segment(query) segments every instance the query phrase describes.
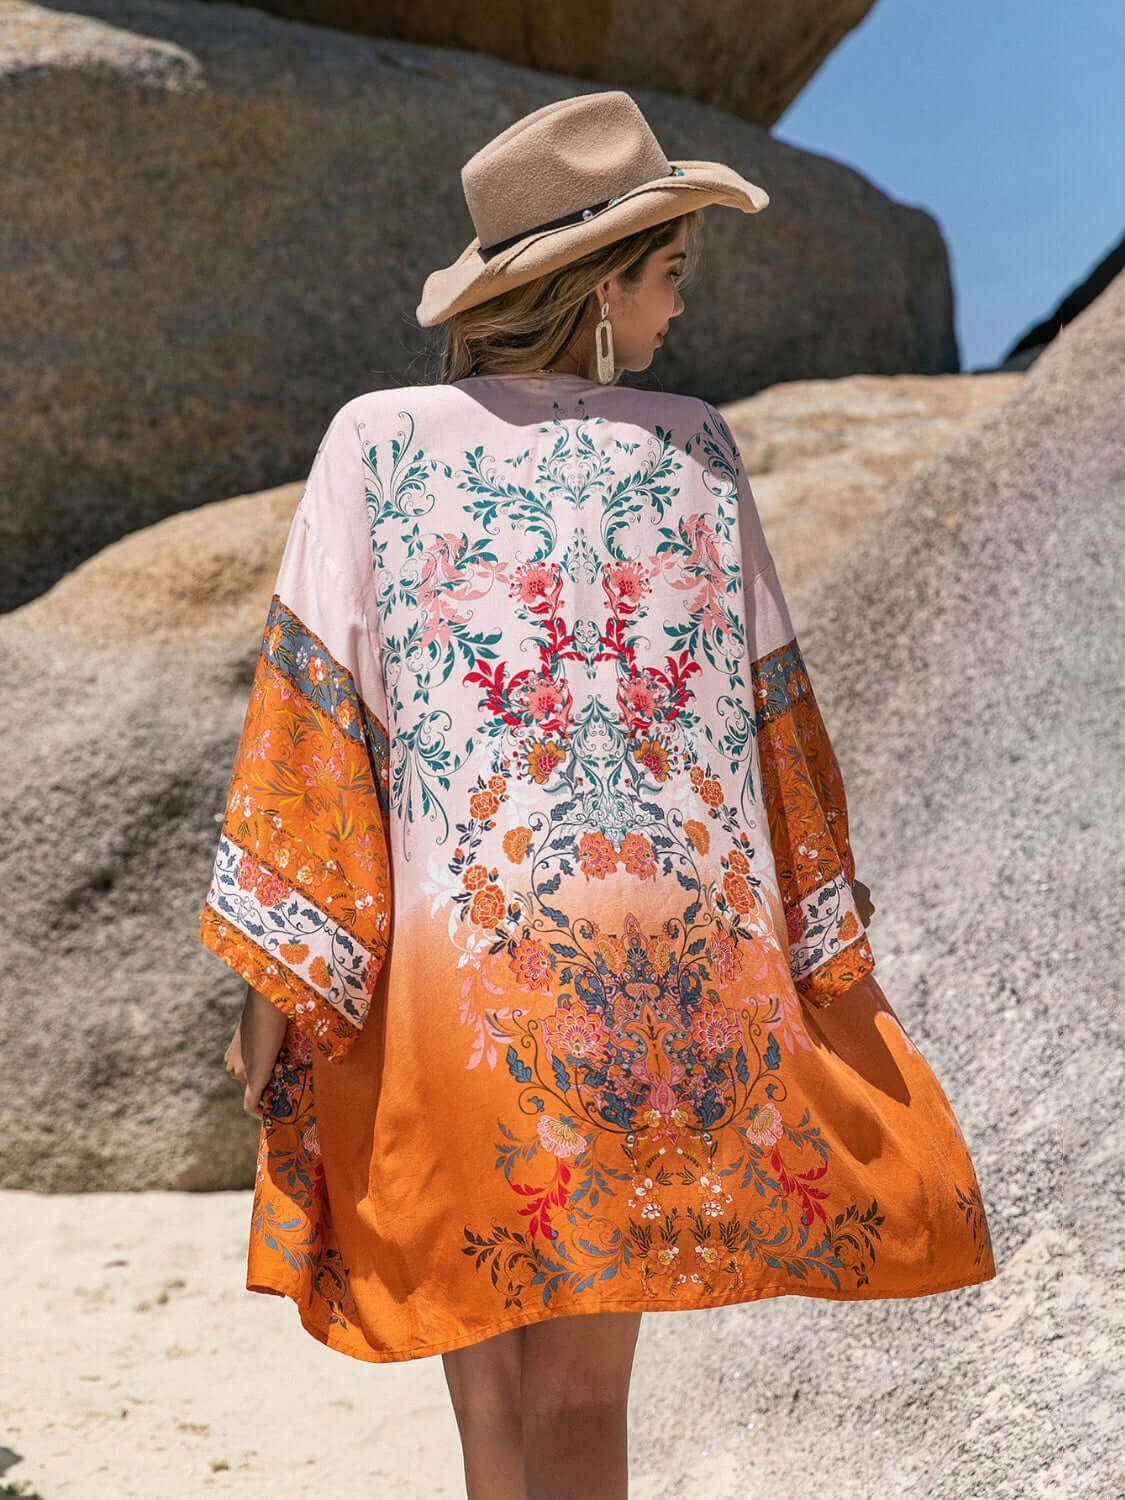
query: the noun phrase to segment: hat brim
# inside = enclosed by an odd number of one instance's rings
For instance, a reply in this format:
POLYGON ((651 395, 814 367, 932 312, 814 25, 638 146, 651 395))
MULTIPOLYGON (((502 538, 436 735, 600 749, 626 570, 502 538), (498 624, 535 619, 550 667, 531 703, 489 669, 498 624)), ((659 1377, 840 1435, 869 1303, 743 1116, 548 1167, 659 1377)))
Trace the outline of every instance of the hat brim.
POLYGON ((756 213, 770 204, 768 193, 721 162, 669 160, 683 174, 646 183, 620 196, 612 206, 576 223, 535 232, 487 260, 480 255, 479 239, 474 238, 454 263, 431 273, 426 279, 415 317, 421 327, 431 327, 458 313, 567 264, 626 235, 714 203, 735 207, 746 213, 756 213))

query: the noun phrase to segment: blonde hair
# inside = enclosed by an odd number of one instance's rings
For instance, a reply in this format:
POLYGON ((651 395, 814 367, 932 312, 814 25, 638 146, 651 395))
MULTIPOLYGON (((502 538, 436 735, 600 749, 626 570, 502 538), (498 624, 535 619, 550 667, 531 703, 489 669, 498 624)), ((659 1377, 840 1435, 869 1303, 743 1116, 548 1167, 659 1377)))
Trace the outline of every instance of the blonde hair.
MULTIPOLYGON (((703 210, 699 209, 649 227, 602 247, 572 263, 505 292, 447 319, 441 326, 433 356, 437 365, 434 383, 447 383, 474 375, 518 373, 547 367, 569 344, 581 324, 592 291, 606 278, 618 274, 627 284, 639 282, 646 258, 675 239, 681 219, 686 220, 685 257, 677 280, 680 286, 695 272, 701 253, 703 210)), ((622 372, 617 370, 611 383, 616 383, 622 372)))

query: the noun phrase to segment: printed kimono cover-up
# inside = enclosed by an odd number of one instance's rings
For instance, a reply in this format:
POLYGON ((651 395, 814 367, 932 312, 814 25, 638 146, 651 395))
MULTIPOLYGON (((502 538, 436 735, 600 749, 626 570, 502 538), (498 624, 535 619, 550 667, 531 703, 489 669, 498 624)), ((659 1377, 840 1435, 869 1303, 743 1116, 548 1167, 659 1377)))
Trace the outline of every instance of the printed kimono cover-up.
POLYGON ((706 401, 551 374, 489 377, 361 394, 339 409, 324 435, 291 527, 265 629, 200 929, 203 942, 291 1018, 264 1102, 246 1285, 292 1298, 314 1337, 361 1360, 392 1361, 440 1353, 551 1315, 702 1308, 788 1293, 839 1299, 916 1296, 987 1280, 996 1272, 973 1163, 943 1091, 886 1002, 855 901, 845 793, 736 445, 722 415, 706 401))

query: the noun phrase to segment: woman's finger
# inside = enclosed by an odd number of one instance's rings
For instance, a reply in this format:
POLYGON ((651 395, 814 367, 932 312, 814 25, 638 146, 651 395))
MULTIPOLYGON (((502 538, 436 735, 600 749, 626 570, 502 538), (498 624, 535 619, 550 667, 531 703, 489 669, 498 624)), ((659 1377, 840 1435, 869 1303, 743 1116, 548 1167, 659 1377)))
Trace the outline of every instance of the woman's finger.
POLYGON ((243 1073, 243 1079, 245 1083, 244 1098, 244 1110, 258 1118, 262 1118, 266 1112, 265 1100, 273 1075, 272 1067, 265 1076, 243 1073))
POLYGON ((224 1067, 229 1076, 234 1080, 245 1084, 247 1080, 241 1042, 241 1023, 236 1028, 224 1055, 224 1067))

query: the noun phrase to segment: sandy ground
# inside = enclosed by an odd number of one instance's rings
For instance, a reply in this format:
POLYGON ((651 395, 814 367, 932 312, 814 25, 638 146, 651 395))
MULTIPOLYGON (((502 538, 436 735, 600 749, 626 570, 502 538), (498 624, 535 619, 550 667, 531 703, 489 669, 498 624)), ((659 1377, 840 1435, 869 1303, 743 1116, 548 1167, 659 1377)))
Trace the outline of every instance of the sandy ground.
MULTIPOLYGON (((292 1302, 244 1290, 251 1192, 52 1195, 3 1190, 0 1195, 0 1232, 6 1288, 0 1329, 0 1494, 38 1494, 45 1500, 170 1500, 217 1496, 302 1500, 314 1496, 411 1500, 464 1497, 459 1440, 439 1357, 370 1366, 326 1349, 302 1330, 292 1302)), ((716 1500, 715 1479, 736 1480, 730 1465, 706 1453, 698 1455, 716 1500)), ((660 1476, 635 1473, 630 1500, 656 1495, 660 1476)), ((633 1385, 636 1398, 643 1360, 643 1324, 633 1385)))
POLYGON ((251 1198, 250 1192, 49 1195, 9 1191, 0 1194, 0 1219, 6 1275, 0 1379, 1 1443, 21 1458, 4 1472, 2 1483, 23 1481, 47 1500, 170 1500, 191 1496, 262 1496, 285 1500, 315 1495, 453 1497, 464 1495, 458 1438, 439 1357, 382 1366, 366 1365, 326 1349, 302 1330, 292 1302, 245 1291, 245 1260, 251 1198))

